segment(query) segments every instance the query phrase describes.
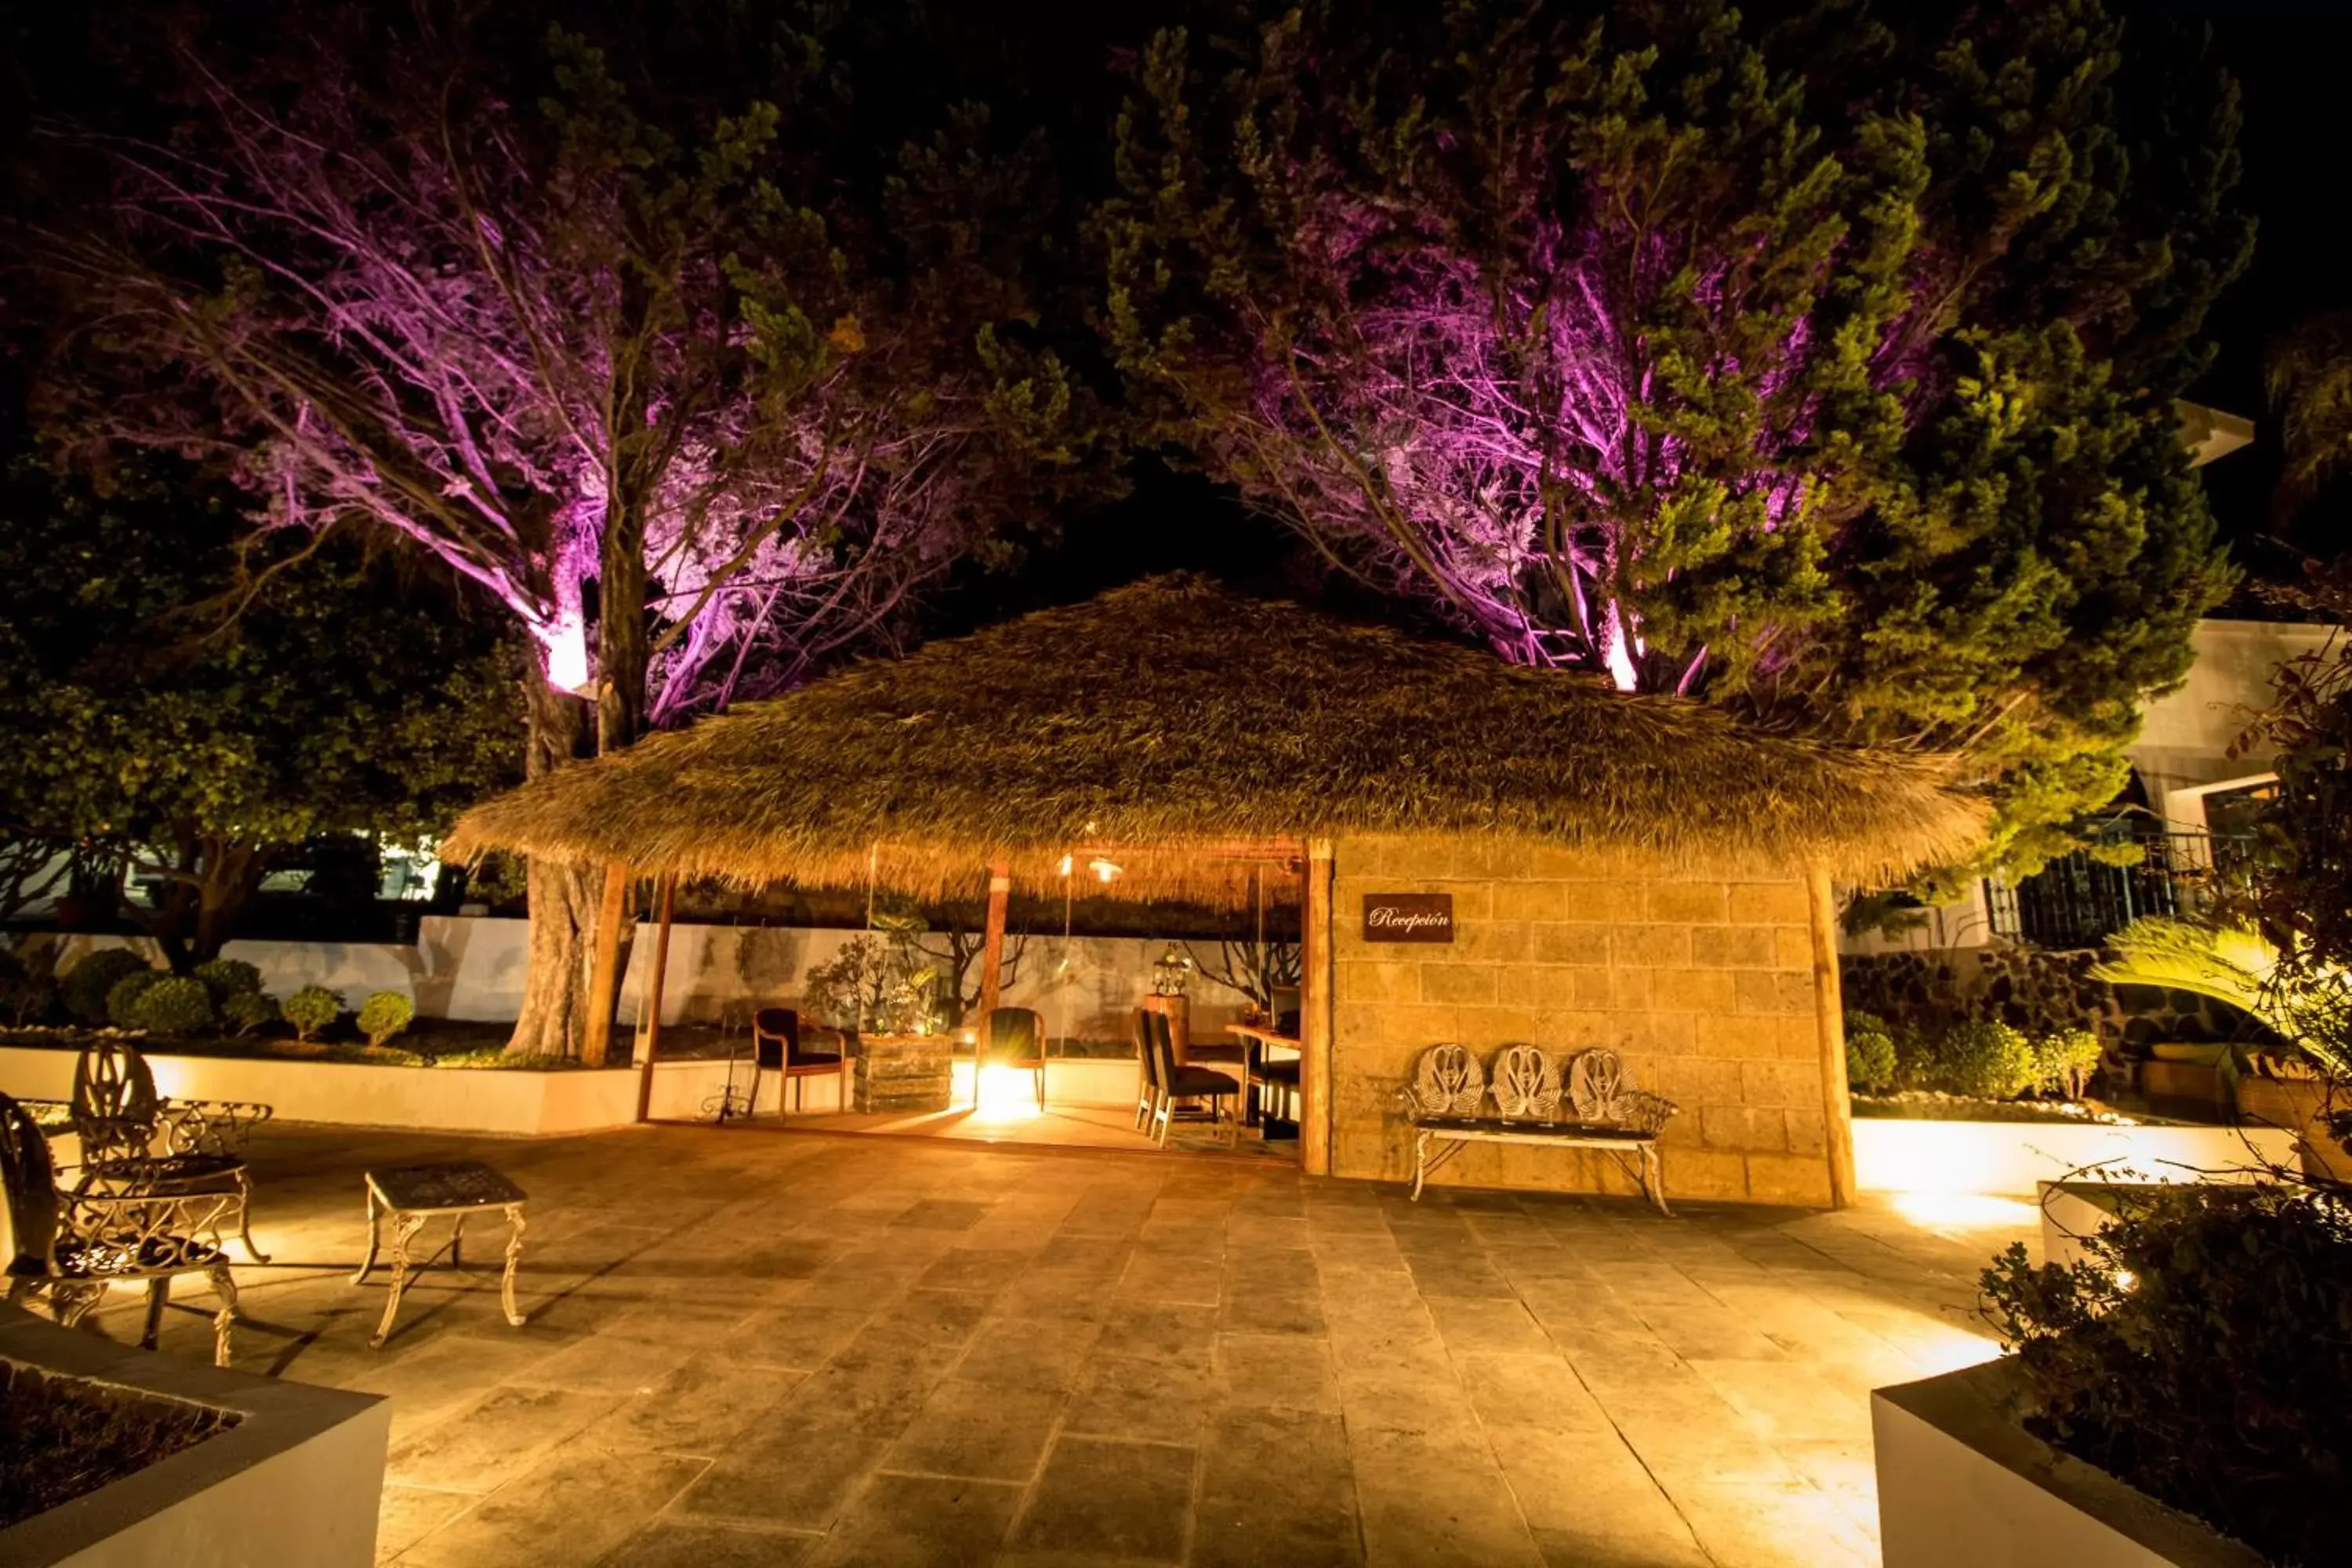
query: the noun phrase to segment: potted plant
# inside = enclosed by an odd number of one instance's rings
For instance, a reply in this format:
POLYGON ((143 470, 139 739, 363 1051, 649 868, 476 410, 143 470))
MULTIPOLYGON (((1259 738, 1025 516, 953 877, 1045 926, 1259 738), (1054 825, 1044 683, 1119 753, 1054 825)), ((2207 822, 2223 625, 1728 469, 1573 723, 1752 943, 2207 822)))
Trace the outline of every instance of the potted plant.
POLYGON ((1989 1364, 1876 1393, 1873 1410, 1887 1568, 1960 1562, 2063 1563, 2070 1568, 2160 1562, 2200 1567, 2336 1562, 2352 1532, 2352 1449, 2342 1439, 2352 1402, 2352 1341, 2345 1315, 2352 1297, 2352 1207, 2328 1187, 2272 1183, 2242 1186, 2155 1186, 2124 1205, 2110 1226, 2084 1240, 2079 1262, 2036 1267, 2014 1246, 1984 1276, 1986 1310, 2011 1353, 1989 1364))

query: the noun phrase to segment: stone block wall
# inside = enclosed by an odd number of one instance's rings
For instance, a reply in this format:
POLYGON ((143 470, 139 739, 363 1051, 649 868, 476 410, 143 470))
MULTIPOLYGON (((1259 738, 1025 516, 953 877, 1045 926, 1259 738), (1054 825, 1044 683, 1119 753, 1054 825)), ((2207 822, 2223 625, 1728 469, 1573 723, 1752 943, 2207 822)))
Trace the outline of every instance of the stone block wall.
MULTIPOLYGON (((1469 839, 1352 837, 1339 840, 1334 862, 1333 1171, 1340 1176, 1396 1180, 1410 1174, 1410 1137, 1397 1095, 1426 1046, 1455 1040, 1487 1061, 1500 1046, 1523 1040, 1559 1052, 1606 1045, 1622 1053, 1631 1084, 1664 1094, 1682 1108, 1661 1141, 1669 1195, 1809 1205, 1829 1203, 1826 1136, 1805 888, 1795 877, 1705 875, 1593 852, 1524 848, 1469 839), (1456 931, 1452 944, 1366 942, 1361 925, 1365 895, 1451 893, 1456 931)), ((1605 1154, 1580 1151, 1472 1145, 1444 1168, 1439 1182, 1559 1191, 1636 1191, 1605 1154)))

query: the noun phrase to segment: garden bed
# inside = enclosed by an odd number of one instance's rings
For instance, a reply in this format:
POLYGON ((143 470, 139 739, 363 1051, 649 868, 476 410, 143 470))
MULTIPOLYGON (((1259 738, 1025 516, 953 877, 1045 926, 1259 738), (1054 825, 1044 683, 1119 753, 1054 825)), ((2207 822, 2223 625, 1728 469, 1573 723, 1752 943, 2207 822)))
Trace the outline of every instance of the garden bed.
POLYGON ((1859 1118, 1897 1119, 1927 1121, 2076 1125, 2133 1125, 2156 1120, 2128 1115, 2095 1101, 2034 1100, 1997 1100, 1928 1091, 1910 1091, 1886 1095, 1853 1095, 1853 1113, 1859 1118))
POLYGON ((143 1397, 129 1391, 0 1361, 0 1531, 59 1506, 161 1461, 235 1425, 236 1414, 186 1402, 143 1397))

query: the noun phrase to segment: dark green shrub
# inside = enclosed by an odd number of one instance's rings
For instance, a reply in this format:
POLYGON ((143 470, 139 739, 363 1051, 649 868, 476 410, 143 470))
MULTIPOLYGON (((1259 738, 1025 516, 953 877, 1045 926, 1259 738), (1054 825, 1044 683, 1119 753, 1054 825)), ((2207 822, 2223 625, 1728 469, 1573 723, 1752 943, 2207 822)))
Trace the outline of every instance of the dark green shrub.
POLYGON ((407 1028, 414 1017, 414 1004, 408 996, 400 992, 385 990, 373 993, 365 999, 357 1016, 357 1025, 371 1047, 381 1047, 407 1028))
POLYGON ((106 1020, 118 1028, 134 1029, 147 1026, 140 1020, 140 1004, 148 990, 172 977, 168 971, 142 968, 122 976, 108 993, 106 1002, 106 1020))
POLYGON ((2282 1185, 2166 1185, 2129 1203, 2114 1224, 2084 1242, 2085 1260, 2070 1268, 2032 1265, 2022 1245, 2011 1247, 1982 1278, 1988 1315, 2017 1354, 2040 1409, 2028 1425, 2055 1447, 2251 1544, 2274 1563, 2314 1564, 2340 1561, 2352 1531, 2352 1445, 2343 1440, 2352 1400, 2352 1209, 2326 1191, 2282 1185))
POLYGON ((237 1036, 250 1036, 261 1028, 279 1020, 280 1009, 275 998, 257 990, 232 994, 219 1004, 222 1020, 237 1036))
POLYGON ((230 996, 260 992, 262 983, 258 967, 246 961, 216 958, 196 966, 192 972, 194 978, 202 983, 216 1005, 224 1005, 230 996))
POLYGON ((340 993, 314 984, 301 987, 285 999, 280 1008, 284 1019, 297 1029, 298 1037, 307 1041, 335 1022, 342 1008, 342 998, 340 993))
POLYGON ((2102 1058, 2102 1044, 2097 1035, 2088 1028, 2074 1028, 2037 1037, 2031 1042, 2035 1066, 2035 1087, 2042 1092, 2056 1092, 2072 1100, 2083 1098, 2102 1058))
POLYGON ((1973 1020, 1953 1025, 1934 1045, 1928 1066, 1930 1087, 1967 1097, 2001 1100, 2016 1099, 2032 1086, 2037 1077, 2033 1050, 2021 1032, 2004 1024, 1973 1020))
POLYGON ((163 975, 143 988, 131 1005, 131 1026, 162 1035, 184 1035, 208 1032, 215 1025, 215 1010, 211 994, 202 982, 191 976, 163 975))
POLYGON ((1879 1092, 1894 1084, 1897 1069, 1897 1052, 1892 1033, 1877 1016, 1857 1011, 1844 1014, 1844 1028, 1850 1089, 1865 1092, 1879 1092))
POLYGON ((73 1016, 93 1025, 108 1020, 108 996, 115 985, 126 976, 150 968, 142 957, 128 949, 103 949, 85 955, 65 973, 60 986, 63 1002, 73 1016))
POLYGON ((38 953, 31 965, 14 952, 0 950, 0 1009, 13 1024, 22 1026, 45 1023, 58 1002, 59 987, 47 968, 46 956, 38 953))

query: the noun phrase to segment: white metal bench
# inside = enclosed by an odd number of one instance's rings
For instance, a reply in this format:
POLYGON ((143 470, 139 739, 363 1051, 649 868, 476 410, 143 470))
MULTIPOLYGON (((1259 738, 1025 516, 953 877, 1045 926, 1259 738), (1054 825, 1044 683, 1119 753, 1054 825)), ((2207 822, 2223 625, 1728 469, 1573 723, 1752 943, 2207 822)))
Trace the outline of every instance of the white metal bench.
POLYGON ((1413 1201, 1420 1199, 1426 1178, 1472 1143, 1528 1144, 1594 1149, 1609 1155, 1633 1178, 1662 1215, 1672 1215, 1664 1196, 1658 1134, 1679 1109, 1663 1097, 1624 1086, 1622 1060, 1613 1050, 1596 1047, 1573 1054, 1564 1076, 1555 1057, 1532 1045, 1510 1045, 1496 1054, 1492 1088, 1466 1046, 1448 1043, 1432 1047, 1421 1057, 1412 1083, 1401 1091, 1414 1134, 1413 1201))

